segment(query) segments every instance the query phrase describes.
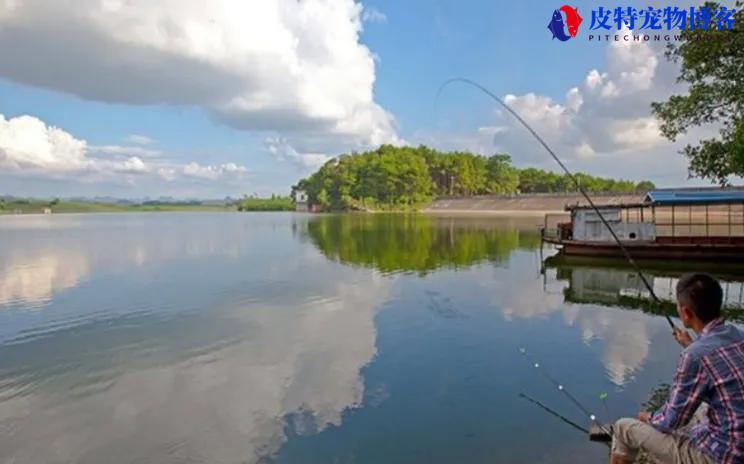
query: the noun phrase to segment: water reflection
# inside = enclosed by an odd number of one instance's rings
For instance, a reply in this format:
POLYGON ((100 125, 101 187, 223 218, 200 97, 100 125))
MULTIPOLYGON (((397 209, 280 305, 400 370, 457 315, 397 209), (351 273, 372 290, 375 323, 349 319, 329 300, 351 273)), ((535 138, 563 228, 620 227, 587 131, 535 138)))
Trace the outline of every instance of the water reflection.
POLYGON ((305 233, 325 256, 344 263, 372 267, 387 273, 406 271, 425 273, 441 268, 462 268, 482 262, 500 263, 505 261, 513 251, 520 249, 536 250, 540 243, 536 228, 525 229, 515 228, 512 221, 498 221, 487 218, 459 218, 416 215, 361 215, 331 215, 315 218, 308 223, 305 233))
MULTIPOLYGON (((284 216, 281 231, 263 222, 254 228, 247 217, 237 218, 231 226, 213 227, 198 220, 179 218, 177 229, 165 218, 154 218, 140 234, 136 230, 76 228, 73 235, 26 241, 13 237, 13 257, 28 256, 44 241, 57 269, 66 269, 77 262, 87 263, 92 286, 49 301, 49 311, 68 317, 55 323, 53 331, 42 321, 42 313, 5 312, 8 329, 16 331, 0 349, 0 462, 258 462, 280 448, 288 433, 318 433, 331 425, 341 425, 343 411, 359 406, 365 390, 360 370, 376 356, 375 313, 388 298, 391 282, 368 270, 350 271, 341 267, 324 268, 324 273, 306 272, 325 264, 323 256, 297 247, 284 216), (111 272, 120 293, 108 299, 106 273, 111 272), (198 250, 199 261, 183 261, 183 251, 198 250), (227 257, 213 263, 204 257, 223 252, 227 257), (206 274, 212 293, 199 294, 206 274), (138 312, 139 301, 146 301, 152 309, 138 312), (150 280, 166 274, 169 278, 159 280, 155 289, 150 280), (121 244, 106 253, 108 242, 121 244), (106 318, 98 305, 108 306, 106 318), (129 308, 120 314, 116 304, 129 308)), ((15 288, 5 301, 32 306, 38 291, 21 293, 4 278, 1 288, 15 288)), ((69 280, 41 293, 73 289, 74 282, 69 280)), ((12 256, 3 242, 4 257, 12 256)), ((38 283, 38 273, 28 277, 38 283)))
MULTIPOLYGON (((569 267, 553 256, 546 261, 549 271, 540 278, 537 273, 539 265, 527 255, 518 257, 515 253, 527 251, 535 253, 540 244, 534 227, 519 228, 510 223, 508 228, 491 218, 464 218, 386 215, 346 215, 315 218, 308 223, 306 233, 324 255, 347 264, 373 267, 384 272, 417 272, 424 275, 439 268, 452 268, 460 270, 462 278, 481 283, 475 292, 490 296, 492 305, 508 320, 551 316, 558 313, 567 326, 577 328, 582 341, 587 344, 601 339, 603 347, 601 357, 608 379, 617 386, 626 385, 643 366, 649 354, 650 341, 657 332, 656 326, 640 312, 603 310, 602 307, 642 310, 652 314, 673 313, 674 307, 670 297, 662 308, 651 304, 637 276, 632 270, 598 265, 587 267, 569 267), (508 268, 485 273, 476 266, 482 262, 508 268)), ((427 307, 440 317, 459 318, 463 316, 445 293, 429 290, 427 307)), ((667 275, 663 278, 651 274, 657 294, 669 296, 676 279, 667 275)))
MULTIPOLYGON (((559 321, 566 326, 574 329, 581 342, 587 345, 601 342, 601 360, 605 370, 607 379, 617 386, 623 386, 633 379, 634 374, 642 368, 648 355, 650 341, 658 331, 658 326, 642 312, 613 310, 589 304, 573 304, 565 299, 567 283, 557 278, 554 271, 543 277, 535 274, 534 263, 526 260, 514 260, 509 263, 508 276, 499 271, 493 275, 476 274, 471 277, 480 287, 475 291, 490 296, 490 305, 501 313, 507 321, 516 321, 522 319, 543 319, 547 321, 559 321)), ((536 342, 527 338, 523 343, 531 344, 536 342)))
MULTIPOLYGON (((622 268, 549 266, 542 275, 537 228, 489 218, 450 218, 396 215, 315 216, 280 214, 166 214, 66 216, 0 221, 0 289, 0 462, 130 462, 375 463, 490 462, 535 463, 600 462, 607 454, 518 400, 521 391, 564 408, 552 385, 544 384, 516 353, 524 345, 589 404, 599 390, 617 392, 617 408, 625 414, 647 398, 649 390, 673 373, 677 350, 661 317, 637 310, 632 277, 622 268)), ((654 285, 666 285, 665 274, 654 285)))
MULTIPOLYGON (((626 384, 642 366, 649 353, 650 340, 654 332, 648 318, 639 313, 676 315, 674 290, 679 276, 684 272, 699 269, 693 264, 675 270, 660 263, 647 262, 643 264, 644 273, 655 293, 662 301, 661 305, 654 303, 637 273, 620 262, 581 258, 577 259, 555 256, 545 260, 543 287, 547 288, 558 283, 565 302, 576 308, 589 304, 638 312, 634 313, 619 311, 593 311, 583 316, 579 323, 582 329, 583 338, 587 341, 597 338, 604 338, 606 347, 603 358, 609 377, 616 385, 626 384)), ((744 286, 744 276, 728 273, 717 273, 724 288, 724 309, 728 318, 738 322, 742 320, 744 307, 742 297, 744 286)))
MULTIPOLYGON (((386 215, 346 215, 315 218, 308 223, 307 234, 315 245, 328 257, 349 264, 373 267, 384 272, 413 271, 424 274, 439 268, 458 268, 464 279, 480 283, 474 292, 490 296, 491 304, 508 320, 560 315, 567 326, 577 328, 582 341, 588 344, 601 339, 603 347, 602 358, 608 380, 619 386, 627 384, 642 367, 648 356, 650 341, 656 332, 650 320, 642 314, 624 311, 607 311, 594 305, 601 304, 634 309, 640 307, 635 300, 621 303, 623 299, 602 297, 608 292, 614 297, 626 294, 628 288, 639 289, 633 273, 611 268, 592 267, 579 270, 552 266, 552 271, 540 278, 537 273, 539 266, 532 257, 540 245, 534 226, 522 228, 509 224, 508 228, 492 218, 464 218, 386 215), (487 273, 476 266, 480 263, 496 264, 500 268, 487 273), (526 251, 532 254, 514 255, 526 251)), ((445 292, 427 290, 427 308, 441 317, 450 318, 464 317, 445 292)), ((440 288, 446 288, 448 283, 442 282, 440 288)))
POLYGON ((247 227, 219 229, 218 223, 208 219, 219 215, 204 215, 198 227, 194 227, 195 215, 181 214, 161 216, 158 221, 159 233, 153 235, 146 215, 109 214, 103 215, 13 216, 0 216, 0 235, 4 244, 0 249, 0 307, 21 304, 41 307, 47 304, 54 293, 74 287, 98 270, 108 272, 130 272, 131 265, 142 266, 161 263, 174 258, 228 255, 239 256, 247 244, 246 235, 251 230, 247 227))
POLYGON ((29 254, 21 254, 13 251, 0 262, 0 306, 17 302, 22 302, 34 307, 43 306, 56 291, 74 287, 90 273, 89 264, 82 255, 65 250, 57 252, 45 253, 34 250, 29 254))
POLYGON ((567 302, 578 303, 587 303, 618 307, 638 309, 655 314, 676 314, 675 288, 679 277, 685 272, 699 271, 710 272, 718 277, 724 290, 723 308, 729 317, 735 320, 741 320, 744 310, 744 274, 741 269, 733 268, 727 269, 716 266, 713 270, 701 264, 684 263, 674 268, 667 263, 651 262, 642 262, 642 269, 657 296, 662 300, 661 305, 653 303, 648 291, 636 272, 622 262, 580 258, 569 258, 561 256, 554 256, 545 261, 545 268, 556 270, 556 278, 569 283, 564 293, 567 302))

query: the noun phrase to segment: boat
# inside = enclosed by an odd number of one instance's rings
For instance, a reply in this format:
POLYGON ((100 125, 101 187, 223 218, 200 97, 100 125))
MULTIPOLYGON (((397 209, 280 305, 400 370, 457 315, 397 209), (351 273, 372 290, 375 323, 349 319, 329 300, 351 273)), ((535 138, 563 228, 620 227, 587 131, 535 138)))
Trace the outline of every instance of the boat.
MULTIPOLYGON (((724 189, 705 189, 657 190, 648 192, 641 201, 634 203, 597 205, 598 210, 634 259, 675 260, 739 263, 744 263, 744 188, 728 188, 724 189)), ((623 252, 594 208, 587 204, 575 204, 564 207, 570 216, 570 222, 558 222, 554 228, 549 227, 549 220, 552 215, 546 215, 541 232, 541 241, 557 246, 560 254, 567 256, 583 256, 611 258, 624 257, 623 252)))

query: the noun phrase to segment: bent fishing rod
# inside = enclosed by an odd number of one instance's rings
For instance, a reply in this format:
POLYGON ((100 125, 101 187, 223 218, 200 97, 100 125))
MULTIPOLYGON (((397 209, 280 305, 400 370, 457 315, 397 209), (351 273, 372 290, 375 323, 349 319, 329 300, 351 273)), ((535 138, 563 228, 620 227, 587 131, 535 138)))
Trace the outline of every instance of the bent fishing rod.
MULTIPOLYGON (((652 286, 640 268, 604 216, 575 176, 565 165, 543 139, 519 114, 501 99, 482 85, 472 80, 460 77, 456 77, 448 80, 442 84, 437 92, 436 101, 446 86, 457 82, 467 84, 479 90, 484 93, 495 101, 514 117, 519 123, 531 133, 556 162, 585 199, 607 229, 621 250, 625 258, 635 271, 650 294, 655 303, 661 306, 661 301, 654 291, 652 286)), ((668 314, 663 314, 672 329, 676 331, 676 326, 668 314)))
POLYGON ((589 430, 574 422, 552 409, 545 405, 541 402, 525 394, 520 392, 519 397, 526 400, 535 405, 574 428, 588 435, 590 432, 589 430))

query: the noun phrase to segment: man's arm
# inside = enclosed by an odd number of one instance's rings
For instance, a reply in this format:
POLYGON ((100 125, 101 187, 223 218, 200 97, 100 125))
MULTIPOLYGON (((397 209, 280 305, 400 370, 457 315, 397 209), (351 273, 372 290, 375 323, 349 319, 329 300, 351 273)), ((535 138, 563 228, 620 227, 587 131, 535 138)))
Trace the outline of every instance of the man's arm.
POLYGON ((649 422, 653 427, 662 432, 669 432, 685 425, 689 422, 702 401, 703 395, 708 386, 707 377, 699 359, 683 351, 680 358, 674 380, 669 397, 664 405, 650 417, 649 422))

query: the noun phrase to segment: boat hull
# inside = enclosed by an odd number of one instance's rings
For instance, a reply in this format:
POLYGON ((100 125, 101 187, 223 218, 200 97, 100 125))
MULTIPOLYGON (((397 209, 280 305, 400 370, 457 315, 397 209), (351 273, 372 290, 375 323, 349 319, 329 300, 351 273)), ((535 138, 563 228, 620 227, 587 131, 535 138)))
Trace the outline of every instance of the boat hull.
MULTIPOLYGON (((697 237, 667 237, 662 240, 651 242, 627 242, 623 244, 634 259, 659 259, 705 261, 734 262, 744 263, 744 237, 727 238, 725 242, 712 237, 705 240, 697 237)), ((615 258, 624 256, 620 247, 616 244, 604 242, 594 242, 545 238, 546 242, 554 244, 560 247, 560 253, 569 256, 582 256, 615 258)))

